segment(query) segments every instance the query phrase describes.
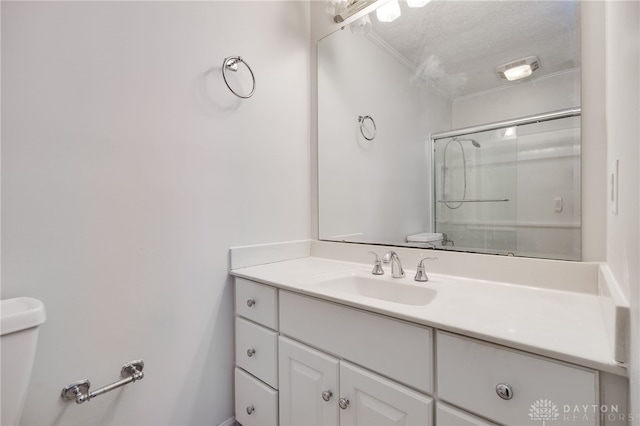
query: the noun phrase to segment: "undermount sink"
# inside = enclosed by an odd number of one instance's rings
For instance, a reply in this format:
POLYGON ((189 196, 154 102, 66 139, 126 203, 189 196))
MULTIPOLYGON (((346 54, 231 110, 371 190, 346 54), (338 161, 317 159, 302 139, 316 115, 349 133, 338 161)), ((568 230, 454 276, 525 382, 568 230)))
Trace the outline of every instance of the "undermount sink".
POLYGON ((436 290, 428 288, 400 282, 404 279, 398 279, 383 277, 368 276, 353 272, 343 276, 328 278, 317 282, 315 286, 353 295, 366 297, 401 304, 419 306, 426 305, 434 299, 437 293, 436 290))

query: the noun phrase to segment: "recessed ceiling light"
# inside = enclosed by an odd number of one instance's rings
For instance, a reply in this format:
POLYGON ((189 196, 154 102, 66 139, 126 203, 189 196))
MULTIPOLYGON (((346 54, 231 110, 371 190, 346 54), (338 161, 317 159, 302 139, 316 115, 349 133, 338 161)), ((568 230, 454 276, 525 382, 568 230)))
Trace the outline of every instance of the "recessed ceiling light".
POLYGON ((540 67, 538 56, 531 56, 525 58, 519 59, 497 67, 496 70, 500 77, 510 81, 512 81, 528 77, 536 70, 540 67))

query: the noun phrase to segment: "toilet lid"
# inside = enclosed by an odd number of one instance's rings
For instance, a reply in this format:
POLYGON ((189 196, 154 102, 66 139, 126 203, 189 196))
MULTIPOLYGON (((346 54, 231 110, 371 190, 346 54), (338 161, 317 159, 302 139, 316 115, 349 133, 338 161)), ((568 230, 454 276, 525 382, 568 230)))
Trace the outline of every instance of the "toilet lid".
POLYGON ((38 299, 26 297, 17 297, 19 298, 6 299, 1 301, 0 310, 0 323, 1 335, 7 334, 38 326, 45 322, 46 318, 44 304, 38 299))

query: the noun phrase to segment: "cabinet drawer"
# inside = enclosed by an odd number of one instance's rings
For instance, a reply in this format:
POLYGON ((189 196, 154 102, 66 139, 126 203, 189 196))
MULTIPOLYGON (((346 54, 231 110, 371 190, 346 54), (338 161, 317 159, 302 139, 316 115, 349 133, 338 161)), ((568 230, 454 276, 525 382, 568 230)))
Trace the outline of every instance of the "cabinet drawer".
POLYGON ((598 402, 598 377, 595 371, 545 359, 438 331, 437 340, 437 358, 438 394, 441 399, 500 423, 508 425, 517 425, 538 424, 544 420, 553 420, 554 425, 573 425, 598 424, 597 415, 576 416, 565 413, 568 406, 571 411, 574 407, 595 406, 598 402), (497 385, 508 385, 511 399, 504 399, 498 396, 497 385))
POLYGON ((273 287, 257 283, 240 278, 236 278, 235 283, 235 289, 236 293, 235 302, 236 313, 244 317, 273 329, 277 329, 277 290, 273 287))
POLYGON ((439 401, 436 408, 436 426, 498 426, 494 424, 479 418, 463 411, 455 409, 439 401))
POLYGON ((278 355, 277 346, 277 340, 278 336, 276 332, 238 317, 236 319, 236 344, 235 348, 236 356, 236 364, 274 388, 278 388, 277 375, 277 359, 278 355))
POLYGON ((252 426, 257 425, 272 426, 277 424, 277 392, 259 381, 240 369, 235 368, 235 412, 237 422, 245 426, 252 426))
POLYGON ((431 329, 388 318, 324 301, 280 290, 280 329, 282 333, 382 374, 383 375, 428 393, 432 393, 432 363, 432 333, 431 329))

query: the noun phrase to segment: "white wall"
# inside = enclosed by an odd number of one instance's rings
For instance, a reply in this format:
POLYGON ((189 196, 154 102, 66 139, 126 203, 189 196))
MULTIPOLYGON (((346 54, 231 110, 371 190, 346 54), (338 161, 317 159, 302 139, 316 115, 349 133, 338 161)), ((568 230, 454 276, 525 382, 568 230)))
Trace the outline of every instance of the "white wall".
POLYGON ((227 2, 2 2, 2 298, 29 296, 44 300, 49 318, 43 327, 22 424, 108 424, 119 425, 218 424, 232 416, 233 316, 231 280, 227 274, 229 246, 309 238, 309 5, 305 2, 227 2), (94 389, 117 380, 122 363, 142 357, 146 364, 144 380, 79 406, 59 400, 60 389, 74 380, 89 378, 94 389), (257 89, 253 98, 241 102, 229 94, 219 75, 223 57, 240 54, 251 64, 257 77, 257 89))
POLYGON ((640 226, 640 195, 638 190, 640 181, 640 124, 638 120, 640 116, 640 3, 634 1, 606 2, 605 18, 606 30, 606 65, 607 157, 610 166, 615 160, 619 161, 618 214, 613 213, 609 204, 607 222, 607 262, 614 276, 631 303, 631 349, 630 364, 631 378, 630 413, 635 414, 634 425, 640 424, 640 226))
POLYGON ((574 107, 581 105, 580 93, 580 69, 572 69, 566 71, 519 82, 514 82, 512 86, 507 86, 459 97, 454 99, 452 112, 453 128, 459 128, 518 118, 541 113, 574 107))
POLYGON ((310 1, 310 20, 311 24, 309 45, 311 53, 311 136, 311 142, 310 146, 311 150, 311 232, 312 238, 319 238, 319 194, 318 189, 319 185, 318 176, 318 99, 317 44, 320 40, 343 27, 347 27, 345 31, 349 31, 348 25, 354 21, 374 10, 377 5, 373 4, 364 8, 364 9, 348 18, 342 23, 338 24, 334 23, 332 19, 325 11, 325 1, 310 1))
POLYGON ((605 67, 602 59, 605 55, 604 1, 582 1, 581 6, 582 19, 581 26, 582 64, 581 89, 582 112, 581 117, 581 151, 582 169, 581 173, 582 227, 582 261, 606 261, 606 244, 602 243, 606 240, 606 205, 603 201, 606 197, 607 184, 606 169, 606 138, 605 115, 605 67))
MULTIPOLYGON (((429 196, 431 182, 428 134, 443 125, 441 121, 446 120, 448 126, 450 102, 429 90, 427 84, 415 78, 413 70, 397 61, 388 50, 378 46, 367 37, 353 34, 348 28, 323 39, 318 45, 318 136, 320 143, 318 151, 320 186, 320 237, 334 239, 348 235, 350 240, 373 242, 404 243, 406 236, 427 231, 431 225, 431 212, 429 196), (360 132, 357 117, 369 115, 376 121, 377 133, 372 141, 366 140, 360 132)), ((373 130, 372 122, 365 120, 365 129, 373 130)))

